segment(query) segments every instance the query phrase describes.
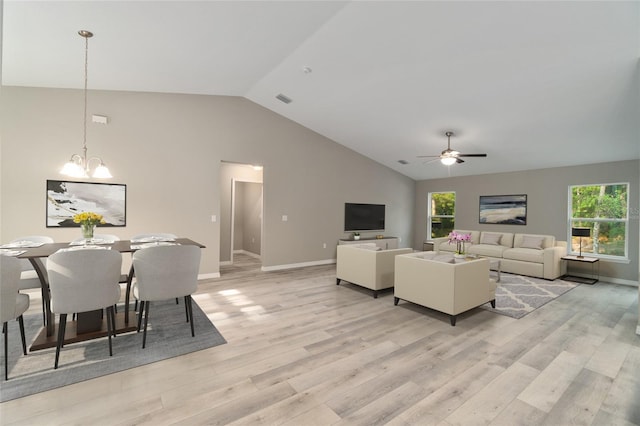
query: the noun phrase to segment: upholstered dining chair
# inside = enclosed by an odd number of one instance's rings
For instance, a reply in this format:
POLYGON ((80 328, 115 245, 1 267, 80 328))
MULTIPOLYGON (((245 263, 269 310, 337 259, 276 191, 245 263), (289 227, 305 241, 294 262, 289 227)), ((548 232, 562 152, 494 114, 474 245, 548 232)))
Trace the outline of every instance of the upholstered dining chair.
POLYGON ((184 245, 172 245, 170 246, 158 246, 141 249, 133 254, 133 265, 136 272, 136 281, 133 288, 134 297, 140 301, 140 310, 138 320, 138 332, 141 328, 142 318, 144 314, 144 327, 142 348, 146 347, 146 336, 151 302, 184 297, 187 321, 191 326, 191 334, 195 337, 191 296, 197 289, 197 280, 201 256, 201 250, 198 246, 184 245))
MULTIPOLYGON (((40 281, 35 270, 29 260, 25 259, 19 259, 21 270, 19 288, 21 290, 41 288, 40 281)), ((46 244, 55 242, 52 237, 35 235, 31 236, 27 236, 16 238, 10 242, 14 243, 22 241, 28 241, 36 243, 44 243, 46 244)))
POLYGON ((63 346, 68 313, 85 312, 101 309, 106 309, 107 315, 107 325, 110 357, 112 354, 112 346, 111 337, 115 330, 115 319, 114 306, 120 298, 120 288, 118 284, 122 262, 121 254, 116 250, 83 248, 71 251, 59 251, 50 256, 47 265, 51 297, 51 313, 60 315, 54 368, 58 369, 60 350, 63 346))
MULTIPOLYGON (((26 259, 19 259, 21 270, 19 282, 19 290, 40 289, 43 291, 40 280, 30 261, 26 259)), ((25 236, 17 238, 11 241, 11 243, 22 241, 28 241, 36 243, 42 243, 46 244, 50 243, 54 243, 54 239, 48 236, 33 235, 29 236, 25 236)), ((46 322, 46 317, 44 303, 42 307, 43 317, 43 322, 46 322)), ((46 263, 46 259, 42 261, 46 263)), ((44 294, 43 299, 44 301, 44 294)))
POLYGON ((19 324, 24 355, 27 355, 23 317, 23 313, 29 308, 29 295, 19 293, 19 284, 21 268, 20 260, 10 256, 0 255, 0 319, 4 336, 4 354, 5 380, 8 380, 8 320, 17 319, 19 324))
MULTIPOLYGON (((168 241, 176 240, 177 235, 170 233, 143 233, 141 234, 137 234, 130 238, 132 242, 149 239, 164 239, 168 241)), ((135 273, 133 264, 132 264, 129 272, 128 279, 128 283, 126 292, 127 296, 129 295, 130 287, 131 286, 133 277, 135 273)), ((138 301, 136 298, 134 308, 137 312, 138 308, 138 301)), ((179 300, 180 299, 176 298, 176 304, 179 304, 179 300)), ((128 308, 128 301, 126 305, 127 310, 128 308)))

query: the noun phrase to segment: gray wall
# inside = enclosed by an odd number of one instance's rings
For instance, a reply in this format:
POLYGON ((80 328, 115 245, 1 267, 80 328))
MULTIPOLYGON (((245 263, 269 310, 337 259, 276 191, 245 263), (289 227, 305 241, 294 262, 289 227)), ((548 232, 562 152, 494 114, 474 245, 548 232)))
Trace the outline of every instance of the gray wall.
POLYGON ((238 182, 237 187, 241 188, 241 195, 243 199, 242 224, 243 225, 241 246, 244 251, 259 255, 261 252, 261 229, 262 207, 262 184, 246 182, 238 182))
MULTIPOLYGON (((220 164, 224 161, 264 165, 264 224, 262 262, 265 267, 324 261, 335 258, 337 239, 342 238, 344 202, 386 203, 388 212, 386 234, 400 237, 405 245, 413 241, 414 181, 243 98, 233 97, 102 91, 89 90, 88 113, 109 116, 109 125, 88 124, 88 154, 102 156, 115 178, 110 182, 127 184, 127 227, 112 229, 122 239, 143 232, 169 232, 194 239, 206 245, 201 266, 202 274, 219 272, 220 221, 212 222, 211 215, 221 215, 220 164), (281 221, 282 215, 288 215, 288 222, 281 221)), ((45 180, 60 179, 59 170, 72 154, 79 152, 82 144, 82 121, 83 95, 82 90, 2 87, 0 106, 2 120, 0 157, 0 240, 4 242, 23 235, 46 234, 61 242, 77 238, 80 232, 74 228, 45 228, 45 180)))
POLYGON ((559 240, 567 241, 568 185, 629 182, 629 204, 632 213, 629 224, 629 263, 616 263, 608 261, 601 261, 601 275, 630 281, 638 281, 639 237, 639 229, 637 209, 639 205, 637 186, 640 178, 640 160, 628 161, 526 171, 440 179, 417 182, 414 223, 415 233, 414 248, 420 248, 426 237, 426 202, 428 192, 441 191, 456 191, 456 228, 461 229, 492 230, 503 232, 524 233, 537 233, 553 235, 559 240), (526 226, 479 224, 479 195, 502 195, 504 194, 527 194, 527 222, 526 226))

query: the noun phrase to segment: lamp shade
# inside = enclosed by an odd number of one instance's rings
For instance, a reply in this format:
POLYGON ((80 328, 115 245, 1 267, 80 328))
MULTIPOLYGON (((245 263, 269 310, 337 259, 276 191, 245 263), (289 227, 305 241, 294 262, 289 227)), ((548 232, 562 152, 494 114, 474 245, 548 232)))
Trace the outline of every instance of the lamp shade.
POLYGON ((589 237, 590 235, 591 229, 589 228, 583 228, 577 227, 579 228, 572 228, 572 230, 571 235, 575 237, 589 237))

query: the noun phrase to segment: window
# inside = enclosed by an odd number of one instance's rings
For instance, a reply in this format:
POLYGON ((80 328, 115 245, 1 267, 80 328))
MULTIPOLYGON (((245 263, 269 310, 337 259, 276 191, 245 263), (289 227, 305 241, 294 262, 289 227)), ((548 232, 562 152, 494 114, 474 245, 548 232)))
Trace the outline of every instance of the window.
POLYGON ((571 241, 570 253, 578 254, 582 242, 582 253, 598 257, 615 259, 628 258, 628 183, 617 183, 613 184, 579 185, 569 187, 569 214, 568 241, 571 241), (590 237, 583 237, 581 242, 581 237, 571 237, 571 227, 584 227, 590 229, 590 237))
POLYGON ((427 223, 427 239, 431 239, 446 236, 454 229, 455 217, 455 192, 433 192, 428 194, 427 223))

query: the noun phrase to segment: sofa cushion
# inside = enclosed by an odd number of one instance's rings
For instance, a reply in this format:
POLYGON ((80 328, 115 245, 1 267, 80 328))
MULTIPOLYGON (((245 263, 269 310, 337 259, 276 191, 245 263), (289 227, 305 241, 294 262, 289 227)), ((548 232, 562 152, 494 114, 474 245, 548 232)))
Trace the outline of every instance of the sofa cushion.
POLYGON ((477 244, 468 248, 467 253, 476 255, 481 256, 498 257, 502 257, 502 253, 508 248, 502 245, 495 246, 490 244, 477 244))
POLYGON ((516 260, 528 262, 539 263, 544 263, 544 251, 540 249, 526 248, 521 247, 517 248, 506 249, 503 254, 503 258, 506 259, 516 260))
POLYGON ((535 236, 525 235, 520 246, 522 248, 534 249, 541 250, 544 238, 545 237, 539 237, 535 236))
POLYGON ((550 235, 532 234, 515 234, 513 245, 514 248, 523 247, 523 243, 527 242, 526 243, 526 248, 532 248, 536 247, 537 243, 541 239, 540 249, 550 248, 555 246, 555 237, 550 235))
POLYGON ((480 243, 482 244, 495 245, 499 245, 501 240, 502 234, 496 233, 491 233, 483 232, 481 235, 480 243))
POLYGON ((474 245, 470 247, 467 251, 469 254, 473 254, 483 256, 494 257, 498 258, 502 257, 504 251, 508 249, 508 248, 502 245, 477 244, 479 245, 474 245))

